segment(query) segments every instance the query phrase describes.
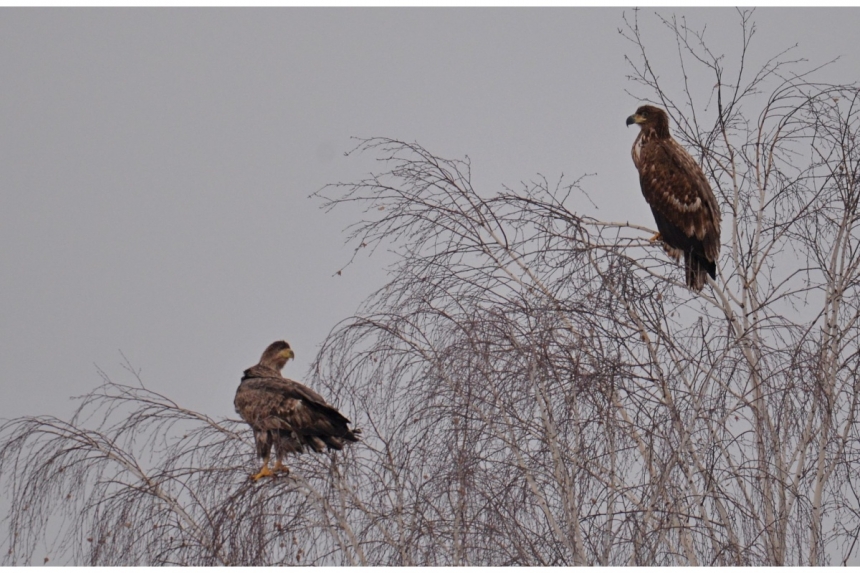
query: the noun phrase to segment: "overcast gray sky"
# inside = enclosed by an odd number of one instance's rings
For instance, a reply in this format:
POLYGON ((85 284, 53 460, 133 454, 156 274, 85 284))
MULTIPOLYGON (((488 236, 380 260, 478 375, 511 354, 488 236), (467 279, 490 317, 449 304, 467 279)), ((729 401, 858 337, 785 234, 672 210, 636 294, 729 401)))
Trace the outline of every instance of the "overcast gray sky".
MULTIPOLYGON (((0 21, 0 173, 0 361, 7 400, 0 405, 0 417, 72 411, 68 398, 97 386, 96 363, 117 381, 130 381, 119 365, 122 349, 150 387, 211 416, 233 415, 232 400, 242 370, 256 362, 268 342, 285 337, 298 352, 284 374, 301 380, 325 335, 384 280, 383 258, 360 259, 340 276, 332 276, 351 256, 342 231, 360 212, 325 214, 309 195, 327 183, 359 179, 373 166, 370 157, 343 157, 352 136, 387 136, 418 142, 443 157, 471 156, 475 186, 489 193, 541 173, 551 179, 597 173, 585 186, 599 208, 574 195, 568 207, 606 219, 624 219, 653 226, 628 152, 637 133, 623 124, 639 103, 625 92, 629 44, 619 34, 623 9, 270 9, 262 10, 4 9, 0 21)), ((755 63, 795 43, 812 65, 843 56, 823 77, 844 83, 858 79, 857 37, 859 10, 768 9, 756 11, 755 63)), ((739 34, 734 9, 673 10, 695 27, 705 26, 718 51, 734 52, 739 34)), ((657 41, 666 34, 644 8, 646 37, 655 37, 655 62, 674 62, 674 44, 657 41)))

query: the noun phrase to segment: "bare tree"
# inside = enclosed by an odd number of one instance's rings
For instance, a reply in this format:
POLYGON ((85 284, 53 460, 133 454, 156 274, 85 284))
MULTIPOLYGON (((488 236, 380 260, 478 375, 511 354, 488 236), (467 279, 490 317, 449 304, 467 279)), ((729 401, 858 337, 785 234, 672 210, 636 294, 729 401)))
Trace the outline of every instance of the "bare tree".
POLYGON ((357 251, 391 246, 398 255, 389 283, 331 333, 314 363, 311 383, 356 417, 364 444, 328 457, 303 457, 289 478, 253 484, 246 479, 253 455, 249 431, 235 421, 209 419, 146 389, 139 380, 125 386, 110 381, 86 397, 71 422, 45 418, 16 419, 4 425, 0 472, 11 493, 7 562, 28 563, 38 558, 47 531, 59 531, 49 550, 77 564, 239 564, 488 565, 680 564, 761 565, 845 563, 857 557, 860 528, 858 412, 858 319, 860 156, 857 87, 816 82, 804 63, 785 51, 750 73, 749 51, 755 31, 750 12, 740 12, 740 55, 730 67, 684 20, 658 19, 677 44, 678 59, 656 71, 635 11, 620 31, 631 43, 630 67, 636 98, 668 109, 678 138, 699 156, 723 209, 723 243, 718 278, 698 296, 685 288, 680 269, 647 239, 654 230, 588 217, 569 206, 585 197, 584 180, 551 184, 543 178, 494 195, 473 189, 468 160, 445 160, 414 143, 385 139, 362 140, 355 151, 376 154, 384 168, 362 181, 329 186, 318 194, 329 208, 357 202, 367 215, 350 230, 357 251), (693 78, 706 78, 710 90, 695 92, 693 78))

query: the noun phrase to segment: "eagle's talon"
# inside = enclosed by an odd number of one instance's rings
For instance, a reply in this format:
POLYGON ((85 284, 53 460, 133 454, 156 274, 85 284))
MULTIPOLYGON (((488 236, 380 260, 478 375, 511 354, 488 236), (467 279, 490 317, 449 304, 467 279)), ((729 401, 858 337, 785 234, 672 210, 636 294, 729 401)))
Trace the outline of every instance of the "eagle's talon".
POLYGON ((274 473, 277 474, 289 475, 290 471, 290 469, 279 461, 278 461, 273 469, 274 473))
POLYGON ((255 482, 264 477, 274 476, 275 474, 269 468, 266 464, 258 473, 251 476, 251 480, 255 482))
POLYGON ((654 243, 658 241, 662 241, 662 237, 660 232, 658 232, 649 239, 649 243, 654 243))

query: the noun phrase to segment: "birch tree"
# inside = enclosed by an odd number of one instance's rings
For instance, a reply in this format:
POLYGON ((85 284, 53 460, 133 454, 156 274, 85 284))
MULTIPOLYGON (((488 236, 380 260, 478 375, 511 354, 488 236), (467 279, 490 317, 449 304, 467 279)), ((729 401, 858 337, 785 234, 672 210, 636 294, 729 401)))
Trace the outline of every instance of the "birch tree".
POLYGON ((755 29, 750 12, 739 11, 739 58, 729 62, 683 19, 654 17, 647 26, 669 31, 677 45, 677 60, 657 63, 651 57, 638 11, 627 15, 620 32, 631 44, 628 60, 633 98, 667 109, 677 138, 700 160, 722 208, 723 242, 716 278, 698 295, 683 286, 683 272, 649 239, 654 229, 591 217, 586 192, 600 180, 535 181, 498 191, 473 188, 469 159, 445 159, 417 143, 385 138, 360 140, 354 151, 379 158, 381 169, 358 181, 332 185, 316 193, 327 209, 359 204, 366 214, 348 233, 357 253, 389 248, 397 255, 388 283, 331 332, 316 358, 308 383, 350 413, 363 432, 362 444, 339 453, 299 459, 289 477, 255 484, 246 480, 253 455, 250 431, 236 420, 212 420, 147 389, 130 368, 128 383, 105 380, 70 421, 39 417, 15 419, 3 425, 0 474, 10 495, 7 563, 36 563, 44 552, 78 564, 624 565, 819 565, 857 562, 860 530, 858 411, 858 319, 860 156, 857 86, 826 83, 790 50, 752 66, 755 29), (714 87, 699 94, 686 78, 707 76, 714 87))

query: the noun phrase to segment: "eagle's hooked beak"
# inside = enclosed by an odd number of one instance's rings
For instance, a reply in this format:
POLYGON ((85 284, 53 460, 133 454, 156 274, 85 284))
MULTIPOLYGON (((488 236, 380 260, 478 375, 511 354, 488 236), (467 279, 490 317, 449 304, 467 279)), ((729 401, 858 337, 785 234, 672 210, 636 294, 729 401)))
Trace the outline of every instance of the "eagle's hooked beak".
POLYGON ((633 114, 626 119, 626 126, 630 126, 632 124, 640 124, 644 122, 644 118, 641 116, 637 114, 633 114))
POLYGON ((288 348, 280 352, 280 356, 287 361, 290 359, 294 359, 295 355, 294 356, 294 351, 290 348, 288 348))

